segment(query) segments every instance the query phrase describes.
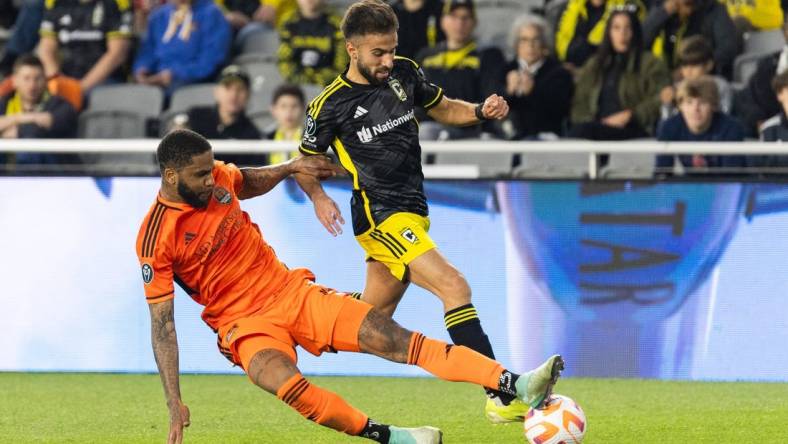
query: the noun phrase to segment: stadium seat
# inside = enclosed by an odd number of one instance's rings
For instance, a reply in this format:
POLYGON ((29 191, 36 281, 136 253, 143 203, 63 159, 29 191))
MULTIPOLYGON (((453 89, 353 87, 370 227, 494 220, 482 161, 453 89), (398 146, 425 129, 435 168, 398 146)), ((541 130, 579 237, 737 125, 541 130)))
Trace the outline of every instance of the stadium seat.
POLYGON ((507 57, 513 57, 513 50, 508 38, 511 26, 516 18, 525 13, 529 12, 529 6, 522 2, 502 0, 489 0, 485 2, 480 1, 476 3, 477 24, 476 32, 477 40, 481 47, 488 46, 495 46, 504 51, 507 57))
POLYGON ((589 169, 589 155, 585 153, 521 153, 521 165, 516 168, 513 172, 513 177, 524 178, 587 178, 589 169))
POLYGON ((250 75, 252 93, 256 93, 265 90, 273 91, 274 88, 284 81, 275 62, 258 62, 245 63, 241 64, 242 68, 250 75))
POLYGON ((134 112, 146 118, 156 118, 162 110, 164 99, 163 93, 161 89, 157 87, 148 85, 126 84, 120 84, 96 87, 91 93, 88 111, 129 111, 134 112))
POLYGON ((276 123, 270 111, 266 110, 258 110, 258 111, 249 113, 248 117, 253 121, 255 125, 261 132, 266 133, 273 131, 274 127, 276 123))
POLYGON ((113 139, 120 138, 144 138, 146 135, 145 117, 134 111, 114 110, 87 110, 79 116, 78 134, 80 138, 90 138, 88 139, 101 138, 113 139))
POLYGON ((785 39, 782 29, 778 29, 774 30, 744 33, 744 49, 743 54, 768 54, 781 50, 785 44, 785 39))
POLYGON ((275 60, 280 43, 278 33, 272 30, 270 31, 258 32, 251 34, 244 39, 241 50, 241 54, 254 54, 267 57, 271 60, 275 60))
POLYGON ((184 86, 176 90, 172 96, 170 105, 167 111, 169 113, 179 111, 185 111, 193 107, 200 106, 213 106, 215 103, 213 92, 217 84, 211 83, 204 83, 184 86))
POLYGON ((651 153, 610 153, 608 164, 600 170, 600 178, 619 179, 648 179, 653 177, 656 160, 655 154, 651 153))
POLYGON ((736 57, 734 64, 733 78, 735 83, 741 83, 746 84, 751 76, 754 74, 757 69, 758 62, 763 58, 767 56, 767 54, 755 53, 751 53, 747 54, 742 54, 736 57))

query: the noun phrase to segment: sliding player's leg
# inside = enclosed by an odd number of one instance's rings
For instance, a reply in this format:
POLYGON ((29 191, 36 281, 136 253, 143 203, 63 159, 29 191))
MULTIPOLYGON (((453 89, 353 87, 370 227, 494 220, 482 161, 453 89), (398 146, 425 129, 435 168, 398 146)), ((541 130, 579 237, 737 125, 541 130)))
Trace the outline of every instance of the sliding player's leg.
POLYGON ((278 398, 293 408, 306 418, 319 424, 353 436, 364 437, 380 443, 395 444, 413 442, 438 444, 441 439, 441 433, 438 429, 427 427, 408 429, 374 422, 366 415, 349 404, 336 394, 312 384, 303 377, 295 364, 295 350, 288 344, 282 343, 268 336, 256 335, 238 339, 235 348, 242 365, 251 380, 260 387, 278 398))

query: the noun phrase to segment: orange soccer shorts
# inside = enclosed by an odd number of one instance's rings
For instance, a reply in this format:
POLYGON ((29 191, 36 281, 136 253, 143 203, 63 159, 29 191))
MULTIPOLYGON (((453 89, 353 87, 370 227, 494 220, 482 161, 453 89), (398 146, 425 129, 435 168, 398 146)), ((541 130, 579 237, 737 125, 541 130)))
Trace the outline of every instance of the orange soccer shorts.
POLYGON ((363 321, 372 307, 371 305, 307 280, 299 280, 290 283, 274 297, 273 301, 257 312, 247 317, 239 318, 219 328, 218 344, 221 352, 236 365, 240 365, 245 371, 254 355, 263 349, 275 349, 287 354, 296 364, 297 356, 294 346, 299 345, 309 352, 317 356, 326 351, 359 351, 358 334, 363 321))

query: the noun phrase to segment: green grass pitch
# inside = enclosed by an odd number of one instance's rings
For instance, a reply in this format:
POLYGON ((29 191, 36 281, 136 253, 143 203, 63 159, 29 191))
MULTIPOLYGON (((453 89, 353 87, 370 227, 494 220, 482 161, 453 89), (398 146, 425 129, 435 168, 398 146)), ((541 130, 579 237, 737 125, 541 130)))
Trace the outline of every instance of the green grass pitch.
MULTIPOLYGON (((681 382, 609 379, 569 379, 560 380, 555 391, 575 398, 585 410, 589 421, 586 444, 609 443, 788 443, 788 429, 784 421, 788 416, 788 384, 681 382)), ((158 375, 0 373, 0 443, 160 443, 166 440, 168 419, 158 375)), ((376 420, 404 426, 432 425, 443 429, 445 443, 524 443, 521 424, 492 425, 482 416, 483 394, 477 387, 425 378, 313 377, 311 381, 338 393, 376 420)), ((275 398, 254 387, 244 376, 224 375, 183 375, 181 381, 182 393, 191 410, 192 426, 186 430, 185 443, 353 443, 372 442, 345 436, 310 423, 275 398)))

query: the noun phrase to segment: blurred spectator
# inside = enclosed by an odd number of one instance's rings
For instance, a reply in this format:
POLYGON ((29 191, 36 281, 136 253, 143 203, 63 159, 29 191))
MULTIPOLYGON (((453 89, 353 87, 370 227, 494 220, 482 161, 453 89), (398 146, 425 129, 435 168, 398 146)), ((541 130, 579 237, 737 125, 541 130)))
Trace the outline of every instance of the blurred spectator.
POLYGON ((743 31, 764 30, 779 29, 783 23, 783 10, 779 0, 721 0, 722 3, 726 5, 729 14, 737 28, 743 31))
MULTIPOLYGON (((782 108, 779 113, 766 121, 761 128, 761 140, 769 142, 780 141, 788 141, 788 71, 778 75, 773 79, 772 84, 773 90, 782 108)), ((751 156, 751 164, 758 168, 780 168, 783 175, 788 167, 788 155, 761 155, 759 156, 751 156)))
MULTIPOLYGON (((0 11, 0 16, 5 20, 13 19, 10 26, 0 24, 0 28, 10 29, 10 35, 5 45, 0 53, 0 77, 8 75, 11 71, 14 62, 19 55, 25 54, 33 51, 39 39, 38 33, 43 15, 44 8, 44 4, 43 0, 24 0, 21 5, 17 14, 12 14, 11 11, 0 11)), ((4 0, 6 7, 15 2, 4 0)))
POLYGON ((715 0, 665 0, 662 5, 652 8, 643 25, 645 46, 651 49, 655 55, 663 60, 671 71, 678 67, 678 50, 682 39, 699 34, 704 36, 710 43, 714 49, 715 72, 731 80, 734 59, 738 52, 738 44, 734 25, 724 5, 715 0))
POLYGON ((518 139, 527 138, 535 138, 542 133, 551 133, 561 136, 563 125, 568 117, 574 86, 572 76, 561 64, 558 60, 551 56, 549 48, 552 41, 548 25, 542 18, 532 15, 524 15, 515 20, 511 32, 511 41, 517 58, 506 66, 506 92, 505 97, 510 106, 509 120, 514 125, 512 138, 518 139))
MULTIPOLYGON (((48 93, 44 67, 40 60, 32 55, 23 55, 17 58, 13 68, 13 76, 15 89, 11 94, 0 98, 0 133, 3 138, 68 138, 76 136, 77 122, 77 114, 73 107, 64 99, 48 93)), ((16 155, 16 163, 52 164, 71 159, 72 155, 25 153, 16 155)))
POLYGON ((132 0, 132 2, 134 13, 134 27, 133 25, 134 35, 140 38, 144 36, 147 29, 148 18, 151 12, 157 7, 166 4, 168 0, 132 0))
POLYGON ((669 75, 663 63, 643 49, 640 24, 633 12, 618 10, 613 12, 606 27, 605 36, 596 54, 578 72, 574 97, 572 101, 570 137, 598 140, 622 140, 646 137, 650 134, 659 116, 660 108, 659 93, 669 82, 669 75))
POLYGON ((788 22, 784 22, 783 27, 783 32, 786 37, 786 43, 782 50, 766 56, 758 62, 756 71, 748 81, 744 89, 735 95, 735 113, 744 125, 746 134, 750 136, 755 136, 758 128, 764 121, 780 111, 780 105, 771 86, 771 82, 774 77, 788 70, 788 22))
POLYGON ((296 0, 215 0, 218 5, 222 7, 226 18, 235 32, 235 44, 237 51, 242 48, 245 41, 253 35, 264 32, 273 32, 282 23, 284 18, 296 10, 296 0))
MULTIPOLYGON (((185 115, 176 116, 174 120, 177 127, 188 128, 209 139, 259 140, 262 136, 259 130, 247 116, 245 111, 250 95, 250 79, 247 73, 237 65, 230 65, 222 70, 218 83, 214 90, 215 106, 209 107, 196 107, 189 109, 185 115)), ((240 165, 263 165, 267 159, 265 155, 227 154, 217 154, 218 159, 240 165)))
MULTIPOLYGON (((708 75, 712 75, 714 66, 713 55, 713 50, 707 40, 702 35, 695 35, 683 40, 679 48, 678 59, 680 80, 696 79, 708 75)), ((716 75, 711 76, 716 84, 720 99, 719 110, 728 115, 731 111, 733 95, 730 85, 723 77, 716 75)), ((678 112, 674 104, 676 87, 672 85, 664 88, 660 95, 662 105, 661 118, 666 119, 678 112)))
MULTIPOLYGON (((680 113, 670 118, 661 124, 657 133, 657 139, 661 141, 744 141, 744 131, 734 119, 719 111, 719 99, 716 83, 712 78, 705 76, 700 78, 683 81, 678 87, 677 98, 680 113)), ((677 155, 683 167, 691 168, 691 172, 708 172, 708 169, 719 168, 742 168, 746 166, 745 157, 740 155, 695 155, 677 155)), ((676 155, 657 155, 657 171, 666 171, 674 166, 676 155)))
POLYGON ((432 48, 445 39, 445 35, 439 26, 443 5, 441 0, 395 0, 392 5, 399 22, 397 54, 404 57, 415 59, 420 50, 424 48, 432 48))
POLYGON ((44 17, 41 23, 38 53, 49 77, 60 74, 79 80, 81 90, 87 95, 92 88, 103 83, 123 82, 125 76, 121 67, 128 60, 133 16, 128 0, 50 0, 45 3, 44 17))
POLYGON ((156 8, 150 16, 147 32, 138 51, 133 69, 135 80, 142 84, 157 85, 163 87, 168 95, 181 86, 210 80, 227 58, 230 44, 230 27, 220 9, 210 0, 174 0, 170 3, 156 8))
POLYGON ((561 15, 556 32, 555 44, 557 57, 573 70, 582 66, 596 51, 604 36, 604 31, 608 20, 613 10, 630 7, 637 11, 639 20, 645 18, 646 8, 644 4, 638 0, 569 0, 565 9, 561 15))
POLYGON ((278 53, 278 66, 283 78, 288 82, 298 84, 313 84, 325 86, 335 79, 345 68, 348 62, 348 56, 340 26, 341 18, 325 9, 323 0, 298 0, 298 10, 285 18, 279 30, 281 43, 278 53))
POLYGON ((19 11, 16 4, 14 0, 0 0, 0 30, 8 30, 13 27, 19 11))
POLYGON ((285 18, 297 10, 297 4, 296 0, 260 0, 261 5, 254 14, 253 19, 257 22, 259 22, 278 29, 283 23, 285 18))
MULTIPOLYGON (((501 51, 495 47, 479 49, 473 38, 473 33, 477 23, 473 0, 447 0, 444 7, 444 13, 441 19, 441 26, 447 39, 433 48, 424 48, 417 57, 428 79, 433 83, 443 88, 448 97, 459 99, 474 103, 481 102, 492 93, 503 93, 505 88, 505 60, 501 51)), ((481 129, 478 125, 462 128, 447 126, 429 120, 420 109, 417 115, 420 120, 420 136, 426 140, 479 137, 481 129)))
MULTIPOLYGON (((766 141, 788 141, 788 71, 778 75, 773 79, 772 84, 773 90, 782 108, 780 112, 776 115, 764 122, 761 128, 761 140, 766 141)), ((785 165, 788 166, 788 161, 785 165)))
MULTIPOLYGON (((303 129, 303 117, 306 111, 306 106, 304 93, 299 86, 290 84, 284 84, 277 87, 272 97, 271 112, 276 122, 276 127, 265 135, 266 139, 277 141, 291 141, 296 142, 301 140, 303 129)), ((269 158, 269 163, 273 164, 282 162, 299 154, 297 149, 289 153, 272 153, 269 158)))

